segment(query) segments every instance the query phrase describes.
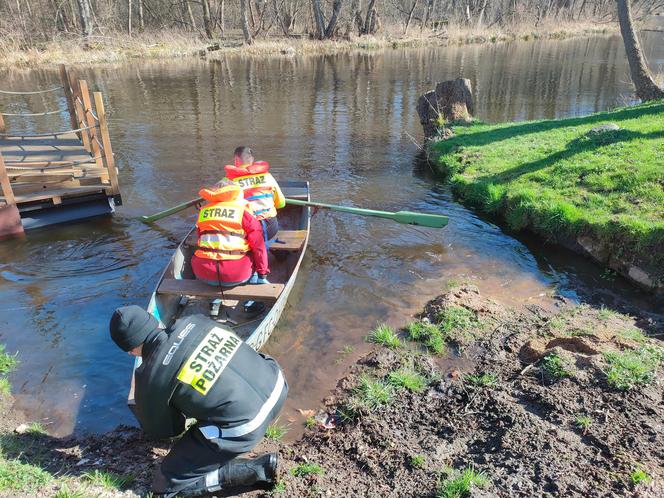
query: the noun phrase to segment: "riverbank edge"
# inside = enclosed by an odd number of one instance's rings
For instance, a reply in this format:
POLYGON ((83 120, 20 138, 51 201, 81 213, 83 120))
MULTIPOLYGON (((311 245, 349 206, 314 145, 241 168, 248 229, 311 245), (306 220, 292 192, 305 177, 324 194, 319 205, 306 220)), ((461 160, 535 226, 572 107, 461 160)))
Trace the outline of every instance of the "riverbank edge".
MULTIPOLYGON (((613 491, 664 492, 663 462, 657 462, 656 452, 624 447, 627 441, 643 441, 651 450, 662 433, 643 435, 654 425, 633 424, 629 416, 660 417, 654 398, 662 400, 657 368, 648 385, 625 391, 607 388, 605 351, 655 351, 664 362, 662 343, 648 338, 640 327, 646 322, 649 332, 661 336, 664 324, 626 316, 607 309, 573 305, 558 297, 544 307, 535 304, 513 309, 481 296, 477 287, 450 282, 450 289, 433 299, 399 332, 381 325, 368 334, 367 340, 376 344, 374 350, 360 357, 344 350, 341 360, 349 367, 333 394, 322 401, 324 408, 303 410, 307 428, 303 437, 294 443, 282 443, 279 435, 287 430, 286 421, 278 421, 271 440, 267 437, 255 452, 279 451, 282 460, 279 484, 269 491, 254 490, 243 496, 364 496, 381 490, 404 497, 415 488, 436 494, 466 466, 485 476, 486 493, 500 491, 499 496, 509 496, 506 487, 517 472, 496 476, 505 463, 487 461, 483 455, 511 455, 512 451, 495 453, 493 434, 505 437, 504 424, 510 420, 512 424, 529 417, 537 435, 553 442, 573 438, 579 450, 614 461, 612 468, 605 465, 594 476, 612 480, 613 491), (553 355, 569 373, 556 378, 547 378, 543 358, 553 355), (530 415, 509 395, 527 383, 529 404, 539 407, 530 415), (480 426, 489 438, 484 447, 464 446, 480 426), (615 430, 607 420, 610 412, 613 421, 620 414, 620 430, 629 433, 607 439, 603 431, 615 430), (444 366, 448 356, 464 359, 460 366, 444 366), (434 437, 457 457, 428 444, 434 437), (588 406, 579 404, 578 389, 585 389, 588 406), (583 428, 578 421, 583 413, 593 420, 583 428), (553 420, 538 424, 539 410, 553 420), (389 399, 381 401, 385 384, 389 382, 389 399), (555 399, 571 406, 555 407, 555 399), (635 482, 641 471, 645 480, 635 482)), ((147 496, 154 466, 167 452, 172 442, 149 440, 138 428, 120 427, 106 434, 52 438, 37 424, 26 423, 24 415, 13 410, 13 397, 7 393, 0 397, 0 486, 0 496, 43 498, 79 498, 83 496, 129 497, 147 496)), ((547 446, 537 458, 549 465, 560 458, 555 447, 547 446)), ((533 486, 544 485, 539 471, 525 479, 533 486)), ((521 443, 512 448, 519 454, 521 443)))
POLYGON ((521 27, 487 30, 454 29, 445 37, 431 33, 427 35, 411 36, 367 36, 319 41, 315 39, 278 37, 266 39, 256 39, 252 45, 245 45, 241 39, 202 39, 193 33, 173 32, 143 33, 130 38, 125 33, 110 33, 105 36, 93 37, 86 43, 82 38, 54 40, 42 43, 36 47, 25 49, 18 45, 0 45, 0 68, 17 69, 50 68, 63 64, 80 65, 112 64, 138 60, 162 60, 192 57, 203 57, 216 58, 231 54, 253 57, 275 57, 309 55, 331 55, 357 51, 370 52, 389 49, 456 46, 476 44, 492 44, 516 41, 547 40, 563 40, 572 38, 614 34, 618 32, 617 25, 586 22, 576 22, 563 25, 549 25, 538 27, 521 27))
MULTIPOLYGON (((443 180, 449 183, 456 198, 465 205, 515 231, 527 231, 541 238, 546 243, 557 244, 594 261, 602 266, 619 274, 639 288, 659 294, 664 293, 664 252, 660 249, 664 243, 664 225, 659 229, 660 235, 651 237, 656 242, 642 243, 649 237, 637 231, 624 234, 625 239, 612 239, 601 233, 609 222, 602 225, 587 223, 582 225, 562 224, 556 232, 535 224, 533 220, 545 218, 551 215, 545 206, 526 202, 518 195, 511 197, 509 188, 498 193, 494 183, 464 175, 465 171, 482 157, 482 146, 468 150, 458 143, 459 137, 463 138, 465 133, 441 140, 431 140, 424 144, 428 159, 443 180), (526 222, 520 221, 518 227, 510 223, 510 212, 520 211, 526 222)), ((636 109, 653 105, 664 105, 663 100, 592 114, 584 118, 596 120, 587 128, 613 122, 612 114, 625 109, 636 109), (597 121, 597 117, 605 118, 597 121)), ((527 122, 501 123, 486 126, 490 130, 493 125, 498 132, 504 126, 526 126, 534 123, 576 121, 583 120, 583 117, 527 122)), ((490 139, 484 147, 491 147, 490 139)), ((448 128, 454 130, 455 124, 448 128)))

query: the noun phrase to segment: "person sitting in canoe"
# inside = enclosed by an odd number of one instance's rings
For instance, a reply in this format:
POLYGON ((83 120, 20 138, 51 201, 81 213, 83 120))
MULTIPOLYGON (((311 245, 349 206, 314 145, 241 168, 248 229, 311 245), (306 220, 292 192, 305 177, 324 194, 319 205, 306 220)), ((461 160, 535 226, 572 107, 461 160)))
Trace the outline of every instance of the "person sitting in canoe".
MULTIPOLYGON (((241 188, 236 184, 228 180, 223 180, 211 188, 202 188, 198 194, 208 203, 200 208, 197 224, 198 238, 197 249, 191 259, 191 266, 196 278, 214 286, 227 287, 247 283, 263 284, 268 283, 267 276, 269 272, 267 251, 264 239, 262 226, 252 212, 247 201, 243 197, 241 188)), ((253 312, 263 303, 245 303, 245 312, 253 312)))
POLYGON ((262 224, 266 243, 274 239, 279 229, 276 210, 285 207, 285 198, 277 182, 269 172, 270 165, 264 161, 255 161, 252 150, 246 146, 240 146, 234 150, 234 165, 225 165, 226 177, 239 185, 243 190, 244 198, 248 201, 255 216, 262 224))

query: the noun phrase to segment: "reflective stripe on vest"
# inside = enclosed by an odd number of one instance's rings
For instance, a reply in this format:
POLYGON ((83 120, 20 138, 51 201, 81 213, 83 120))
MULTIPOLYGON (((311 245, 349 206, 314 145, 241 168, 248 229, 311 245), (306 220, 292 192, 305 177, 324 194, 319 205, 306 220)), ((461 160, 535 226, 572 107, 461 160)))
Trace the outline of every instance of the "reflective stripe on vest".
POLYGON ((239 185, 243 190, 245 199, 249 202, 252 212, 259 220, 267 218, 275 217, 277 213, 274 202, 273 187, 268 181, 268 173, 260 173, 258 174, 248 175, 234 178, 233 181, 239 185))
POLYGON ((279 369, 276 383, 270 395, 253 419, 243 424, 230 428, 220 428, 215 425, 200 426, 199 429, 206 439, 232 438, 241 437, 254 431, 264 424, 270 414, 275 407, 283 391, 285 384, 282 372, 279 369))
POLYGON ((242 258, 250 249, 246 238, 246 234, 242 226, 242 222, 245 210, 248 206, 244 199, 208 204, 201 209, 197 225, 199 231, 198 248, 195 254, 200 258, 216 260, 229 260, 242 258))

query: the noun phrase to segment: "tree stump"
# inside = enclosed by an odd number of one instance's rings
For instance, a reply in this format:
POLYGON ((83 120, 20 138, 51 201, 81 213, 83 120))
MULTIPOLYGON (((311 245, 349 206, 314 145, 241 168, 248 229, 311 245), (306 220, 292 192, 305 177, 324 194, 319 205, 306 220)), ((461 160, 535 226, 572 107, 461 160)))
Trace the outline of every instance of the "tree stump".
POLYGON ((471 120, 474 111, 472 91, 472 86, 470 80, 461 78, 454 80, 444 81, 437 84, 435 91, 430 91, 421 96, 418 101, 417 109, 424 132, 426 140, 437 134, 441 123, 460 121, 467 122, 471 120))

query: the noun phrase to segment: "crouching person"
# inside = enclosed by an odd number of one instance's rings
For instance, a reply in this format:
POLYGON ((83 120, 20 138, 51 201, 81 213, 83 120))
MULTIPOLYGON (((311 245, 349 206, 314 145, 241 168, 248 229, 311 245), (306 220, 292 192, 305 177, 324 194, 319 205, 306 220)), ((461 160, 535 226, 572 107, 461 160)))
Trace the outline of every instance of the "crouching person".
POLYGON ((271 453, 252 459, 243 459, 238 456, 253 449, 262 438, 268 426, 278 415, 287 395, 288 387, 280 367, 274 359, 255 351, 229 329, 201 315, 190 316, 177 320, 168 330, 162 330, 154 317, 138 306, 126 306, 115 310, 110 322, 110 336, 120 348, 132 355, 142 357, 142 363, 135 373, 135 414, 143 430, 151 436, 161 438, 177 436, 184 431, 186 418, 197 420, 174 445, 154 475, 152 489, 157 496, 197 496, 233 487, 276 482, 277 454, 271 453))

